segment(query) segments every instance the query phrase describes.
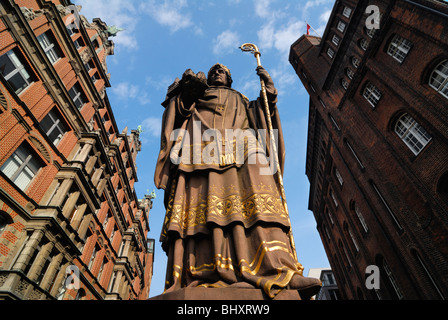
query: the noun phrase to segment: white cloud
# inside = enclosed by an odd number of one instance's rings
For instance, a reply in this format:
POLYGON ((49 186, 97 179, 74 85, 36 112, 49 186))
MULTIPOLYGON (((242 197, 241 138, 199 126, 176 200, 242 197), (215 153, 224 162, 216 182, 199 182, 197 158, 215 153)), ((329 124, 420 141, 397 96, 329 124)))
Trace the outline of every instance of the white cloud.
POLYGON ((274 47, 282 53, 284 54, 289 52, 291 44, 295 41, 304 33, 305 25, 304 21, 297 21, 293 22, 287 23, 285 27, 275 32, 274 37, 274 47))
POLYGON ((332 11, 333 10, 329 9, 325 11, 320 15, 319 20, 322 23, 326 24, 328 21, 332 11))
POLYGON ((77 0, 76 3, 82 6, 80 13, 85 16, 90 23, 93 18, 100 18, 109 26, 114 25, 125 30, 118 33, 116 37, 110 37, 116 45, 117 49, 125 48, 130 49, 135 49, 139 47, 134 32, 137 26, 139 20, 136 13, 136 9, 131 2, 119 0, 97 0, 93 1, 89 0, 77 0))
POLYGON ((239 34, 235 32, 228 30, 227 30, 218 35, 218 37, 214 40, 213 45, 213 53, 217 55, 220 54, 227 53, 231 53, 232 51, 237 49, 241 44, 239 38, 239 34))
POLYGON ((272 23, 268 23, 257 32, 258 40, 259 38, 260 48, 262 45, 263 49, 268 49, 273 47, 274 41, 275 30, 273 21, 272 23))
POLYGON ((255 12, 259 17, 264 18, 270 17, 272 13, 269 7, 270 5, 271 0, 254 0, 255 10, 255 12))
POLYGON ((111 89, 113 93, 119 99, 123 101, 129 102, 129 100, 137 100, 140 105, 145 105, 150 103, 149 97, 146 91, 140 89, 138 85, 135 85, 128 82, 123 82, 113 85, 111 89))
POLYGON ((153 137, 160 137, 161 133, 161 131, 162 119, 154 117, 149 117, 145 119, 144 119, 142 123, 141 124, 143 132, 143 134, 147 133, 153 137))
POLYGON ((138 93, 138 87, 135 85, 131 84, 127 82, 121 82, 116 85, 112 86, 112 91, 117 97, 121 99, 130 98, 136 98, 138 93))
POLYGON ((147 13, 157 22, 161 25, 169 28, 171 32, 175 32, 182 29, 192 26, 193 24, 190 13, 183 12, 183 8, 187 6, 187 2, 184 0, 168 0, 160 1, 152 0, 141 4, 140 7, 143 11, 147 13))

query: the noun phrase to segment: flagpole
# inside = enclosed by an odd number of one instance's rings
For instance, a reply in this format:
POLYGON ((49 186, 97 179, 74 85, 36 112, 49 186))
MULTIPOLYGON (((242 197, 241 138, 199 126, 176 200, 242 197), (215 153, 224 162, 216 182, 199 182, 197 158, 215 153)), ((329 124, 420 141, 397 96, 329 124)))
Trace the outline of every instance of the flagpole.
POLYGON ((306 22, 308 21, 305 21, 308 27, 309 26, 321 39, 322 37, 311 25, 306 22))

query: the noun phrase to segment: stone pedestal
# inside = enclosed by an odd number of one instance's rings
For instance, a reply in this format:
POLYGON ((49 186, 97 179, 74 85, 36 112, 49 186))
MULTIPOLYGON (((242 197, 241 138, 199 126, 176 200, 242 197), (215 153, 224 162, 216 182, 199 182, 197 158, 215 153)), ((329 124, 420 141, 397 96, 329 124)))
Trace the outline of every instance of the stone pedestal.
MULTIPOLYGON (((192 288, 184 288, 168 293, 162 294, 151 298, 148 300, 237 300, 241 301, 248 300, 271 300, 261 289, 231 288, 212 288, 194 287, 192 288)), ((282 290, 273 300, 302 300, 297 290, 282 290)))

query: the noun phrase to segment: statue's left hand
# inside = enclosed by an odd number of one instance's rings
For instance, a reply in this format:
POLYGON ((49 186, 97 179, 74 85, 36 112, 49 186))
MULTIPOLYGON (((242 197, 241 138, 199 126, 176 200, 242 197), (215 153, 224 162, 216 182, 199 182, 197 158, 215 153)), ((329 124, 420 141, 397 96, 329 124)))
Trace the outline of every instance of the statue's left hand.
POLYGON ((274 84, 271 77, 267 71, 261 66, 256 67, 256 71, 257 73, 264 82, 267 90, 272 89, 274 89, 274 84))

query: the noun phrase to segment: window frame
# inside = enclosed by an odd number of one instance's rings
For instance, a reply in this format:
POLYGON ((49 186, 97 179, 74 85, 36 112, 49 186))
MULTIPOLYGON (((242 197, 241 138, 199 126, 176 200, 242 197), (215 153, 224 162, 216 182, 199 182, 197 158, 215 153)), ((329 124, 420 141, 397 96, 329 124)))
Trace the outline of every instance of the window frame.
POLYGON ((362 90, 362 95, 375 109, 379 102, 381 100, 382 94, 381 90, 379 90, 377 86, 375 86, 372 82, 368 81, 364 87, 363 92, 362 90))
POLYGON ((362 50, 365 51, 368 49, 369 43, 367 40, 368 39, 362 38, 359 41, 359 45, 362 50))
POLYGON ((336 45, 337 46, 339 46, 341 39, 338 35, 334 34, 333 33, 332 42, 332 43, 336 45))
POLYGON ((342 15, 347 18, 350 18, 352 11, 352 9, 350 7, 346 6, 345 6, 343 10, 342 15))
POLYGON ((328 56, 332 59, 333 59, 335 52, 331 47, 328 47, 327 50, 327 52, 326 52, 328 56))
POLYGON ((51 31, 46 31, 37 37, 38 41, 45 53, 47 57, 50 61, 53 66, 56 63, 62 58, 62 54, 60 49, 57 44, 57 43, 51 31))
POLYGON ((390 41, 388 46, 387 49, 386 53, 400 63, 403 63, 412 47, 412 42, 405 38, 404 38, 397 34, 395 34, 390 41))
POLYGON ((339 19, 337 26, 337 30, 338 30, 343 33, 344 33, 344 32, 346 28, 346 23, 340 20, 339 19))
POLYGON ((417 156, 429 143, 432 139, 432 136, 427 132, 425 128, 418 123, 412 116, 407 113, 403 113, 396 121, 394 127, 394 131, 398 136, 413 153, 417 156), (421 146, 417 145, 418 142, 421 146))
POLYGON ((448 99, 448 59, 446 59, 437 64, 437 65, 432 71, 430 75, 428 83, 430 87, 437 91, 440 94, 444 97, 448 99), (437 76, 441 77, 441 81, 434 76, 437 72, 437 76), (439 84, 437 87, 434 83, 436 80, 439 84), (441 69, 443 70, 439 70, 439 68, 441 69))
POLYGON ((41 128, 43 129, 50 140, 52 140, 52 143, 57 146, 64 136, 69 130, 68 126, 65 122, 61 114, 57 108, 58 107, 54 107, 54 108, 50 110, 40 123, 41 128), (52 139, 51 136, 52 135, 54 130, 60 131, 57 137, 58 138, 52 139), (43 124, 44 121, 49 121, 49 126, 48 130, 46 130, 43 124))
POLYGON ((25 143, 22 143, 0 167, 0 171, 12 181, 17 187, 24 192, 38 174, 41 168, 45 166, 45 164, 36 153, 32 148, 25 143), (28 179, 26 185, 19 184, 18 179, 23 173, 28 179), (11 174, 6 171, 7 167, 11 164, 12 161, 17 166, 11 174))
POLYGON ((4 77, 13 88, 16 94, 19 95, 32 85, 35 81, 35 76, 28 65, 23 62, 23 58, 17 46, 0 56, 0 58, 6 56, 7 58, 14 68, 14 69, 7 74, 2 73, 4 77), (14 76, 19 75, 21 79, 26 85, 16 89, 16 87, 11 80, 14 76))
POLYGON ((79 82, 76 82, 68 91, 71 98, 78 110, 81 110, 87 102, 87 100, 79 82), (78 100, 81 104, 80 103, 79 107, 77 102, 78 100))

